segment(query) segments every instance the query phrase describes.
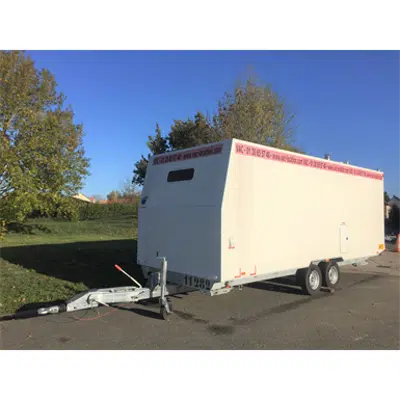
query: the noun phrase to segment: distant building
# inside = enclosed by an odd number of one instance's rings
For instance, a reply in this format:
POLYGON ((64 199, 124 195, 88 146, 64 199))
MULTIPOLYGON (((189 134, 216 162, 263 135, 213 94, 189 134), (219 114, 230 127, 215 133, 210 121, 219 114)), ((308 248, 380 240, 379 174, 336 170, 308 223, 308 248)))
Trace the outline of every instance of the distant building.
POLYGON ((86 196, 81 193, 79 193, 77 194, 72 196, 73 198, 86 202, 90 203, 94 203, 95 202, 94 198, 90 198, 86 196))
POLYGON ((400 208, 400 198, 394 195, 393 195, 391 199, 389 200, 388 204, 390 207, 394 207, 392 206, 395 205, 400 208))

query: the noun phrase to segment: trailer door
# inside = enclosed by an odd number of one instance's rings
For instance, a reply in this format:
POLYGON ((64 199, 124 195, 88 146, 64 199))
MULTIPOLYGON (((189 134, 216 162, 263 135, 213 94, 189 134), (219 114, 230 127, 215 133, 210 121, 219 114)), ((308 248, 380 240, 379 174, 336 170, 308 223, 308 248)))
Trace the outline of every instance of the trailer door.
POLYGON ((342 223, 340 227, 340 247, 341 253, 346 253, 348 252, 349 238, 349 231, 348 226, 346 223, 342 223))

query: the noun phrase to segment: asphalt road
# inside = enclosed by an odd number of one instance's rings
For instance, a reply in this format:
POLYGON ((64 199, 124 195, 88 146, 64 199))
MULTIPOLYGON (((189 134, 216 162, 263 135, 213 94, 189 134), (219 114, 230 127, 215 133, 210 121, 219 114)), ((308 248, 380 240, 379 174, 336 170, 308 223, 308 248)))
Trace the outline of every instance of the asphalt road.
MULTIPOLYGON (((172 299, 175 313, 169 322, 160 319, 157 305, 132 305, 123 310, 113 308, 111 313, 101 318, 87 321, 77 320, 70 313, 19 320, 1 322, 1 349, 8 349, 400 349, 399 313, 400 271, 400 254, 387 252, 375 258, 365 267, 343 267, 340 287, 335 294, 322 293, 316 297, 305 296, 294 287, 263 282, 226 295, 209 297, 196 293, 172 299)), ((78 317, 92 318, 111 310, 102 307, 96 311, 92 310, 86 315, 83 311, 76 313, 78 317)))

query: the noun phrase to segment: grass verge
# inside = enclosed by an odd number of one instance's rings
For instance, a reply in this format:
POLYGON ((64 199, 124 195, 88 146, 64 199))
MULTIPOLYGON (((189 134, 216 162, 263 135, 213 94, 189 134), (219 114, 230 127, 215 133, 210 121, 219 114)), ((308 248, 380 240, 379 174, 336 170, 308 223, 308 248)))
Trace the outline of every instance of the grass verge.
POLYGON ((24 227, 14 225, 14 231, 9 232, 1 245, 0 262, 0 314, 3 315, 37 307, 45 303, 66 299, 78 292, 91 288, 129 285, 130 281, 114 268, 114 264, 119 264, 136 278, 141 279, 140 269, 136 265, 136 221, 127 215, 115 218, 80 222, 71 222, 44 220, 29 221, 24 227))

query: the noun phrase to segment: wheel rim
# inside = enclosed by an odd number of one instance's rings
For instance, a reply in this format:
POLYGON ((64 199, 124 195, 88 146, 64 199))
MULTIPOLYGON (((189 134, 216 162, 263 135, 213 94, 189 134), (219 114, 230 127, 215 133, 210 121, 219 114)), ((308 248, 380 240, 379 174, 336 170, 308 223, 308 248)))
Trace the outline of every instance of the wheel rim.
POLYGON ((335 267, 331 267, 328 272, 328 277, 331 284, 336 284, 338 281, 339 276, 338 269, 335 267))
POLYGON ((314 270, 310 272, 309 279, 310 288, 313 290, 319 289, 318 288, 320 284, 320 277, 317 271, 314 270))

